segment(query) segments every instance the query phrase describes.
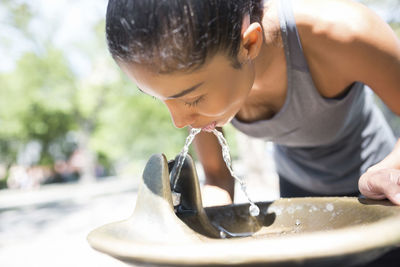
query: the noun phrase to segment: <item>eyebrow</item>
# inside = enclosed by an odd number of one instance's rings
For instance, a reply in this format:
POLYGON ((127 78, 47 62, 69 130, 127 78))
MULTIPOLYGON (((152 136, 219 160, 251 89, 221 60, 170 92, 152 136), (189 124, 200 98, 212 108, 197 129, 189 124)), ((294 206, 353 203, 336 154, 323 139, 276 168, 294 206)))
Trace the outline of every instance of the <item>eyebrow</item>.
POLYGON ((181 92, 174 95, 168 97, 168 99, 173 98, 178 98, 183 96, 192 92, 202 85, 205 82, 200 82, 202 83, 199 83, 189 88, 182 91, 181 92))

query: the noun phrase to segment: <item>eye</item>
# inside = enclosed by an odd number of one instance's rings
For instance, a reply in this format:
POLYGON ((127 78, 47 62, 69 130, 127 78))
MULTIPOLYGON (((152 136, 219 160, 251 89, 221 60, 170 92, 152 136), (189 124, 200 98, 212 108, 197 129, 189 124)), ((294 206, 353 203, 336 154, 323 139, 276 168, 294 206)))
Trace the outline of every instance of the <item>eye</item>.
POLYGON ((194 107, 197 106, 200 102, 204 100, 204 95, 203 95, 199 97, 195 100, 191 102, 185 102, 185 106, 186 105, 190 107, 194 107))

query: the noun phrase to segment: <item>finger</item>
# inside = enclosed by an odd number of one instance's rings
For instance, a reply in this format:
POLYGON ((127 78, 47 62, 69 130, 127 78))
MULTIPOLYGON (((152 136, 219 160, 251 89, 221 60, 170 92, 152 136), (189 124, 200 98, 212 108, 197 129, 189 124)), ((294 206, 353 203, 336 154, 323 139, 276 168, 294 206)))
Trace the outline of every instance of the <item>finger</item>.
POLYGON ((395 186, 397 187, 393 187, 388 193, 386 193, 387 198, 393 203, 400 206, 400 186, 395 186))
POLYGON ((389 177, 390 183, 391 185, 385 190, 385 194, 389 200, 391 200, 394 204, 399 205, 400 205, 400 172, 390 172, 389 177))
POLYGON ((396 205, 400 205, 400 171, 393 169, 387 169, 383 170, 373 171, 365 173, 360 179, 359 182, 359 188, 361 193, 365 196, 369 198, 378 199, 382 199, 387 198, 396 205))
POLYGON ((386 198, 384 193, 383 191, 384 186, 382 186, 382 183, 378 181, 384 179, 381 179, 385 174, 380 170, 376 171, 369 171, 365 173, 360 177, 358 185, 359 187, 359 192, 366 197, 374 199, 382 199, 386 198))

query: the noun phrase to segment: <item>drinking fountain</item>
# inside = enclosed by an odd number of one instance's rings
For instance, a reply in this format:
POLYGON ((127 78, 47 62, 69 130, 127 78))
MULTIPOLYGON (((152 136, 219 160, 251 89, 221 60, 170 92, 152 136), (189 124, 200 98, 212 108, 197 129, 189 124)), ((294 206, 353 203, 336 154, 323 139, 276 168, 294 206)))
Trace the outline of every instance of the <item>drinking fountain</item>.
POLYGON ((168 162, 164 154, 156 154, 150 158, 144 170, 134 210, 131 216, 125 220, 104 225, 92 231, 88 236, 88 241, 93 248, 135 266, 143 265, 176 266, 354 266, 370 262, 400 245, 400 208, 387 201, 380 201, 350 197, 330 197, 284 198, 269 202, 257 202, 260 212, 258 216, 249 216, 249 204, 236 204, 203 208, 199 182, 193 159, 187 155, 173 193, 170 178, 175 171, 174 161, 168 162))

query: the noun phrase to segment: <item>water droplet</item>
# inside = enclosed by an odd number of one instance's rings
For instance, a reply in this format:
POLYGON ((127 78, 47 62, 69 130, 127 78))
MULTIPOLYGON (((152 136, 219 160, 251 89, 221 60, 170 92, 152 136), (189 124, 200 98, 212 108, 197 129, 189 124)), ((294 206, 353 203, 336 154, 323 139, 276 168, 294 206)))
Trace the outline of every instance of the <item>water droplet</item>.
POLYGON ((227 237, 225 232, 224 231, 220 231, 219 234, 220 234, 220 238, 225 239, 227 237))
POLYGON ((295 211, 295 209, 291 206, 287 208, 287 211, 289 214, 293 214, 295 211))
POLYGON ((249 212, 251 216, 255 217, 259 215, 260 214, 260 210, 258 206, 254 204, 251 204, 249 208, 249 212))
POLYGON ((317 207, 313 205, 312 207, 311 207, 313 211, 317 211, 319 209, 317 207))
POLYGON ((172 192, 172 201, 174 206, 178 206, 181 202, 181 193, 180 193, 173 191, 172 192))
POLYGON ((130 25, 126 19, 125 18, 121 18, 120 21, 120 22, 123 27, 125 31, 132 31, 132 29, 130 25))
POLYGON ((326 205, 326 209, 329 211, 333 211, 334 209, 334 208, 333 204, 329 203, 327 204, 326 205))
POLYGON ((125 52, 129 52, 130 51, 128 46, 122 45, 120 45, 120 48, 125 52))

